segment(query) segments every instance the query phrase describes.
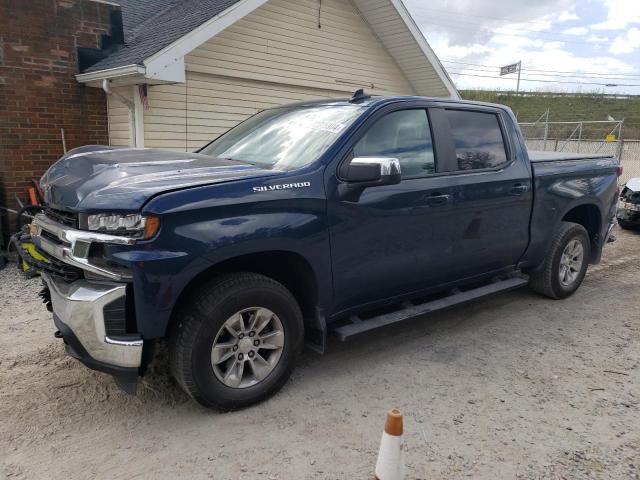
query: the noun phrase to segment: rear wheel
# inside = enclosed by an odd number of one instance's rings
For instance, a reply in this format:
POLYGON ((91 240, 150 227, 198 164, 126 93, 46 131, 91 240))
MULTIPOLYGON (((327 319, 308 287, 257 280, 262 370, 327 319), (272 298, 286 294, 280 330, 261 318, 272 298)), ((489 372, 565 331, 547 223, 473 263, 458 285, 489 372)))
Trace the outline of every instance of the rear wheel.
POLYGON ((285 287, 268 277, 251 273, 236 273, 223 276, 202 287, 186 302, 178 316, 170 341, 170 352, 172 373, 185 391, 205 407, 227 410, 242 408, 265 399, 280 389, 289 377, 302 346, 303 330, 302 315, 295 299, 285 287))
POLYGON ((590 249, 590 240, 587 232, 583 226, 569 222, 562 222, 559 228, 553 237, 548 251, 542 266, 530 275, 530 285, 532 289, 550 298, 559 299, 565 298, 573 294, 580 286, 586 274, 590 249))

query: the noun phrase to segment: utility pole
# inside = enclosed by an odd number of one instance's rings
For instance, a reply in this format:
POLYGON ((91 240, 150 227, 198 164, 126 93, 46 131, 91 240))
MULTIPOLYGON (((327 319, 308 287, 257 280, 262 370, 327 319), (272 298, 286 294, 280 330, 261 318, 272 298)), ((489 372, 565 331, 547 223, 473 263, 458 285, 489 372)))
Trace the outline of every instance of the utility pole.
POLYGON ((516 93, 519 94, 520 78, 522 62, 520 60, 518 63, 518 69, 517 86, 516 93))

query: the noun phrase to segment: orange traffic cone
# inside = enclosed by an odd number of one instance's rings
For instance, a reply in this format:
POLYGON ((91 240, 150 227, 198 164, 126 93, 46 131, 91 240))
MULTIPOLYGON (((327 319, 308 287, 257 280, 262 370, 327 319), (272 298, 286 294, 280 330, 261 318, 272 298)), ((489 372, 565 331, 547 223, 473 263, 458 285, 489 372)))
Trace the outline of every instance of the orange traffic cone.
POLYGON ((401 480, 404 475, 404 456, 402 440, 403 430, 403 417, 401 412, 397 409, 392 409, 388 413, 380 445, 379 453, 375 469, 375 478, 378 480, 401 480))

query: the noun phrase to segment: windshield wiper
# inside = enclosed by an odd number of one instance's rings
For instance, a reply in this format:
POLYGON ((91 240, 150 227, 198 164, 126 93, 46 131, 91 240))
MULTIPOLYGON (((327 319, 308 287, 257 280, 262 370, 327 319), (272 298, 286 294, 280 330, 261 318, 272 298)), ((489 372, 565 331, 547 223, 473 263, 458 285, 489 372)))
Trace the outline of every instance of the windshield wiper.
POLYGON ((256 161, 235 159, 230 157, 216 157, 225 160, 241 163, 249 164, 260 167, 261 168, 270 168, 274 166, 272 164, 256 161))

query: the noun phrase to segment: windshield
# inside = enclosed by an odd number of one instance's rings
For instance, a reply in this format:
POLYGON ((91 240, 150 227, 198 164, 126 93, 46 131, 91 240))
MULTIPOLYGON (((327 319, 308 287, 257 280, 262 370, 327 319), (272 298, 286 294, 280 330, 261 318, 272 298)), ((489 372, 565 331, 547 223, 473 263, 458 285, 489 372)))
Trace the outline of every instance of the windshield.
POLYGON ((199 153, 221 158, 225 158, 242 161, 280 170, 290 170, 302 167, 318 159, 337 138, 363 111, 362 107, 354 105, 323 105, 308 107, 289 107, 266 110, 259 113, 229 131, 202 149, 199 153))

